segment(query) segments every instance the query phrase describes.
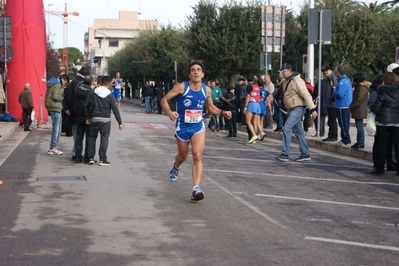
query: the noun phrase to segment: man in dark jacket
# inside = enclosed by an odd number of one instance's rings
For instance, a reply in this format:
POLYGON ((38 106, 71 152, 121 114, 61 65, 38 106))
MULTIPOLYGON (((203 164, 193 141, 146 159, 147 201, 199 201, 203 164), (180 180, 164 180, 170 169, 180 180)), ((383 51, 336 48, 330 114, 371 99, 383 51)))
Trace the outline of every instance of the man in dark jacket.
POLYGON ((232 115, 231 119, 225 119, 227 129, 230 133, 226 136, 228 137, 237 137, 237 118, 238 110, 240 106, 240 103, 237 96, 234 93, 234 86, 229 85, 227 93, 222 97, 222 106, 224 111, 230 111, 232 115))
POLYGON ((334 100, 334 90, 337 85, 337 79, 333 72, 332 66, 326 66, 323 70, 326 76, 325 83, 325 89, 321 96, 321 101, 323 101, 323 106, 327 108, 328 118, 328 124, 329 130, 327 138, 326 138, 321 141, 337 141, 338 134, 338 130, 336 114, 334 100))
POLYGON ((150 86, 148 79, 145 83, 145 86, 143 86, 142 91, 142 97, 144 97, 145 103, 145 113, 152 113, 151 103, 151 99, 153 96, 153 89, 151 85, 150 86))
POLYGON ((76 130, 76 119, 74 106, 75 98, 75 92, 79 83, 83 82, 85 76, 90 74, 88 68, 84 67, 82 67, 79 71, 75 77, 75 79, 69 83, 69 85, 65 88, 64 92, 64 96, 63 107, 66 113, 66 117, 67 121, 66 122, 67 126, 72 126, 73 144, 73 153, 72 160, 76 160, 75 152, 76 130))
POLYGON ((108 146, 108 141, 111 129, 111 109, 119 125, 119 129, 122 130, 122 122, 119 111, 117 107, 115 98, 109 89, 113 78, 106 76, 102 78, 102 86, 99 87, 91 91, 88 95, 85 105, 86 123, 90 125, 90 133, 88 154, 89 158, 89 163, 90 165, 94 164, 94 160, 96 141, 99 131, 101 135, 101 139, 99 151, 99 165, 104 166, 109 166, 110 164, 106 155, 108 146))
POLYGON ((155 92, 157 105, 158 107, 158 114, 162 114, 162 108, 160 103, 162 98, 163 98, 164 94, 164 89, 162 84, 160 83, 159 83, 155 92))
POLYGON ((76 156, 75 163, 79 163, 83 162, 85 163, 89 163, 88 150, 90 127, 86 122, 85 105, 88 95, 91 90, 92 77, 90 75, 86 75, 83 82, 79 83, 75 92, 74 111, 76 118, 76 129, 75 146, 75 150, 76 156), (84 137, 86 139, 85 144, 84 161, 82 157, 83 149, 83 141, 84 137))
POLYGON ((24 87, 24 89, 19 95, 18 100, 21 105, 23 111, 22 115, 23 121, 24 131, 30 131, 30 126, 32 122, 31 118, 31 114, 34 110, 33 99, 32 94, 30 90, 30 84, 26 83, 24 87))
POLYGON ((246 96, 246 89, 247 85, 245 77, 239 75, 238 82, 235 89, 235 93, 240 102, 240 109, 239 114, 237 120, 237 122, 241 123, 243 125, 247 124, 246 123, 245 119, 244 108, 246 96))

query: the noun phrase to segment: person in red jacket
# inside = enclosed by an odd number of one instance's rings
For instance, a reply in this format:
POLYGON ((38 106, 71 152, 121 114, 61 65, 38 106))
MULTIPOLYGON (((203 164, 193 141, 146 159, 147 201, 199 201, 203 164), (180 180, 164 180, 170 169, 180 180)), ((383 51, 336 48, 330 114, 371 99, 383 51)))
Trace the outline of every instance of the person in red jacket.
MULTIPOLYGON (((306 112, 304 116, 303 123, 303 127, 305 132, 308 132, 308 130, 310 126, 310 110, 308 109, 306 109, 306 112)), ((314 88, 311 83, 311 81, 308 77, 306 80, 305 78, 305 85, 307 89, 311 96, 312 94, 313 96, 314 88)))

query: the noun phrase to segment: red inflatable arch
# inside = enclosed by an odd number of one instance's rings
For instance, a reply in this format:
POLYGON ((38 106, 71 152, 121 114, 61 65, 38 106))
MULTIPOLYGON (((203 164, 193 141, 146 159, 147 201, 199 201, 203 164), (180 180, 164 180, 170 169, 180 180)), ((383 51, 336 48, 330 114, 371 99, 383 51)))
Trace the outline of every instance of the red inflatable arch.
POLYGON ((22 110, 18 101, 18 97, 20 93, 24 88, 24 83, 30 83, 35 108, 36 118, 40 122, 40 107, 42 107, 42 120, 47 121, 48 115, 44 105, 46 86, 46 47, 45 18, 43 4, 42 0, 7 0, 5 11, 6 16, 11 17, 12 35, 12 42, 11 47, 14 53, 14 57, 8 64, 8 75, 6 88, 8 93, 9 113, 22 122, 22 110))

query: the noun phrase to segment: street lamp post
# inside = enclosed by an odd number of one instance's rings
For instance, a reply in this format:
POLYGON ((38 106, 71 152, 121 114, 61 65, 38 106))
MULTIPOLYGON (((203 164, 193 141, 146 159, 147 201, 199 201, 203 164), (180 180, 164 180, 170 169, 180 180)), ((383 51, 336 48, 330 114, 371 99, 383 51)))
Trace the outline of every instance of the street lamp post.
POLYGON ((50 37, 51 39, 50 24, 50 6, 55 6, 52 4, 48 4, 47 17, 48 15, 47 22, 48 36, 50 43, 51 41, 50 37))
POLYGON ((103 27, 103 43, 102 48, 103 54, 102 67, 103 77, 105 74, 105 27, 103 27))
MULTIPOLYGON (((314 76, 314 44, 308 44, 308 66, 307 77, 310 78, 312 86, 314 83, 313 84, 314 76)), ((309 0, 309 9, 313 9, 314 7, 314 0, 309 0)), ((309 36, 309 33, 308 34, 309 36)))

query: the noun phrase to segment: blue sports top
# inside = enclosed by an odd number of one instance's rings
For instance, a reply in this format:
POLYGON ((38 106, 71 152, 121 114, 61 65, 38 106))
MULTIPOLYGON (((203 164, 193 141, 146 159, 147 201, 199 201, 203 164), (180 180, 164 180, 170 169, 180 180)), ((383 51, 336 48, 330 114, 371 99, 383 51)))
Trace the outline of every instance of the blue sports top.
POLYGON ((264 105, 262 106, 266 106, 266 97, 268 97, 268 93, 266 89, 264 88, 260 88, 260 90, 262 93, 263 94, 263 98, 261 100, 260 98, 259 104, 264 105))
POLYGON ((122 79, 120 78, 115 78, 114 82, 116 83, 113 89, 118 89, 120 90, 122 86, 122 79))
POLYGON ((186 128, 191 128, 194 126, 202 127, 204 122, 203 121, 203 112, 205 104, 206 98, 206 86, 203 82, 200 91, 195 91, 190 88, 188 81, 184 81, 184 91, 181 96, 177 98, 177 111, 179 116, 176 121, 176 131, 186 128))

